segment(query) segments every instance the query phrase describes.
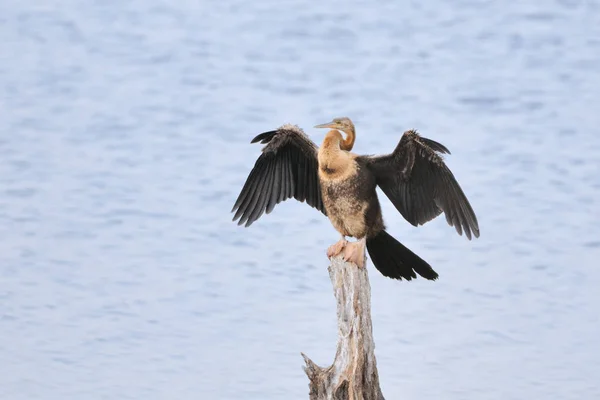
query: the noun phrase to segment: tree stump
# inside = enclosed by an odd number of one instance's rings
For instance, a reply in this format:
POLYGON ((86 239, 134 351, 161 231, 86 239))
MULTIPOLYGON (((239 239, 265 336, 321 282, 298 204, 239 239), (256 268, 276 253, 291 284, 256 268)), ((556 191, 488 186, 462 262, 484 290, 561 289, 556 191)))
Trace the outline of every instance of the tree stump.
POLYGON ((374 352, 374 345, 370 307, 370 295, 371 290, 366 266, 360 269, 356 264, 345 262, 340 256, 332 259, 328 269, 337 302, 338 340, 335 359, 332 365, 326 368, 319 367, 303 353, 301 353, 306 363, 304 370, 309 378, 310 400, 384 400, 380 387, 374 352))

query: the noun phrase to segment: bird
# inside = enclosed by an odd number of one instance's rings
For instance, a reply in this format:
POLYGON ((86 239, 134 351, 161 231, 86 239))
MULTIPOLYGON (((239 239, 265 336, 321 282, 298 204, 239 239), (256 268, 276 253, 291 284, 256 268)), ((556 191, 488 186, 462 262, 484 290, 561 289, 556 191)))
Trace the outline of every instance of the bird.
POLYGON ((416 129, 405 130, 392 153, 380 155, 359 155, 352 152, 356 137, 355 126, 349 117, 339 117, 313 128, 329 128, 319 148, 298 125, 285 124, 276 129, 259 134, 250 141, 265 145, 248 176, 231 211, 234 215, 233 220, 248 228, 265 213, 269 214, 279 202, 293 198, 300 202, 305 202, 328 218, 341 237, 339 241, 327 248, 327 256, 331 258, 341 255, 345 261, 353 262, 360 268, 365 267, 365 248, 376 269, 387 278, 410 281, 420 276, 428 280, 437 280, 440 276, 428 263, 387 232, 376 188, 380 188, 404 219, 417 228, 444 213, 448 224, 460 235, 464 233, 468 240, 480 237, 479 224, 473 208, 453 174, 443 160, 443 154, 451 154, 447 147, 436 141, 423 137, 416 129), (346 237, 357 239, 351 243, 346 237))

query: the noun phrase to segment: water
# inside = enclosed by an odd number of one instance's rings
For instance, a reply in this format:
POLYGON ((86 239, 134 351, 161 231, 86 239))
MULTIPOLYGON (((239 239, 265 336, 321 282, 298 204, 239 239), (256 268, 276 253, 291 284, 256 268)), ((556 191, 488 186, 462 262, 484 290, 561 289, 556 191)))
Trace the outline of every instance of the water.
POLYGON ((351 116, 358 128, 358 153, 391 152, 404 129, 415 128, 451 149, 447 162, 468 195, 480 221, 481 237, 469 243, 440 218, 418 229, 407 224, 386 199, 381 202, 389 231, 432 264, 442 278, 436 282, 399 282, 385 279, 370 266, 374 332, 382 390, 388 399, 521 399, 525 398, 598 399, 599 337, 600 169, 600 3, 590 0, 528 1, 507 5, 501 1, 412 2, 188 1, 5 1, 0 6, 0 350, 0 396, 4 399, 171 399, 175 398, 254 399, 308 398, 308 381, 302 370, 301 350, 322 366, 333 361, 336 337, 335 310, 324 251, 338 236, 326 219, 306 205, 288 201, 247 229, 235 226, 229 212, 261 146, 248 144, 252 136, 287 122, 298 123, 319 143, 325 131, 310 128, 338 116, 351 116))

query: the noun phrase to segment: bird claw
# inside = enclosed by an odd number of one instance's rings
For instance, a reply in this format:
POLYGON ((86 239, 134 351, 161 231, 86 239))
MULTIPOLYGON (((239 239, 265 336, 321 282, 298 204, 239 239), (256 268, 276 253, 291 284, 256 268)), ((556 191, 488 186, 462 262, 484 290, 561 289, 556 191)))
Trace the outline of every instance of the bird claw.
POLYGON ((360 240, 352 243, 348 243, 344 249, 344 253, 343 258, 345 261, 355 263, 359 268, 363 268, 365 265, 365 244, 364 240, 360 240))
POLYGON ((329 247, 327 251, 327 255, 329 258, 334 257, 340 254, 348 244, 348 241, 342 238, 337 242, 329 247))

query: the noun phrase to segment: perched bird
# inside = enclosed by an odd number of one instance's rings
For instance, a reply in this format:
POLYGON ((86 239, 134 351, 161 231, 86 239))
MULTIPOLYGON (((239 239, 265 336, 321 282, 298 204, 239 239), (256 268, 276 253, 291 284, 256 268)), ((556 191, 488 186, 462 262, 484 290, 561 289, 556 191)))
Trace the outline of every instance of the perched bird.
POLYGON ((315 126, 315 128, 330 128, 319 149, 298 126, 287 124, 275 130, 259 134, 250 142, 266 144, 249 175, 232 210, 235 214, 233 220, 248 227, 264 213, 270 213, 277 204, 292 197, 324 213, 341 236, 340 240, 328 248, 328 257, 342 254, 344 259, 364 268, 366 248, 375 267, 386 277, 410 280, 419 275, 430 280, 438 279, 438 275, 430 265, 386 232, 376 188, 380 188, 406 220, 415 226, 422 225, 444 212, 449 225, 454 227, 460 236, 464 232, 469 240, 480 235, 477 218, 468 200, 451 172, 442 159, 441 154, 450 154, 449 150, 438 142, 422 137, 414 130, 405 131, 394 151, 386 156, 357 155, 351 152, 356 138, 354 125, 348 117, 334 119, 328 123, 315 126), (356 242, 347 242, 346 237, 357 238, 356 242))

